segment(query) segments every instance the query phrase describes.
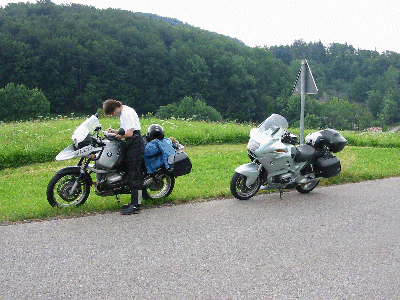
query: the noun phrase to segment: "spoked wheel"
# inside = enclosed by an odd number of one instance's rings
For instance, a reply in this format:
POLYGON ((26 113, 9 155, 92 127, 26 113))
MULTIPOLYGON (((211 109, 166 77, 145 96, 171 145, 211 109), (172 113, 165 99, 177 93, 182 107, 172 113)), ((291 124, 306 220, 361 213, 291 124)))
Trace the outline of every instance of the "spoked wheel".
POLYGON ((255 195, 258 191, 261 185, 261 182, 259 177, 257 177, 256 181, 250 186, 246 186, 246 183, 247 177, 243 175, 236 172, 235 173, 231 179, 230 188, 231 192, 234 197, 240 200, 247 200, 255 195))
POLYGON ((301 193, 308 193, 310 192, 319 184, 320 180, 321 179, 315 179, 308 182, 309 183, 302 184, 298 186, 296 186, 296 190, 301 193))
POLYGON ((56 174, 50 181, 48 185, 47 192, 47 199, 50 205, 54 207, 61 207, 78 206, 84 204, 88 197, 90 193, 90 188, 91 184, 90 181, 80 181, 73 194, 69 193, 79 175, 80 174, 73 171, 67 173, 61 174, 56 174))
POLYGON ((158 199, 160 198, 169 196, 172 192, 174 187, 175 179, 171 174, 160 174, 155 176, 155 180, 154 178, 149 185, 143 188, 143 197, 146 199, 158 199))

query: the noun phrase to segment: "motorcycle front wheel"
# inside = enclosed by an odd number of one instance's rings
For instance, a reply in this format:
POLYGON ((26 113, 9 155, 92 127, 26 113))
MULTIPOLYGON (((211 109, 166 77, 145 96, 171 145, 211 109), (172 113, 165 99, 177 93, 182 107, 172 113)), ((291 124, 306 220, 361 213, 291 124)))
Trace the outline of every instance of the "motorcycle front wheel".
POLYGON ((168 197, 172 192, 174 187, 175 179, 172 175, 173 174, 163 174, 161 175, 157 175, 153 181, 147 186, 143 188, 143 198, 146 199, 157 199, 165 197, 168 197))
POLYGON ((257 177, 256 181, 250 186, 246 186, 246 183, 247 177, 243 175, 236 172, 235 173, 231 179, 230 188, 231 192, 234 197, 240 200, 247 200, 254 196, 258 191, 261 185, 261 182, 259 177, 257 177))
POLYGON ((296 186, 296 190, 301 193, 308 193, 310 192, 319 184, 320 180, 321 179, 315 179, 313 180, 312 180, 307 183, 296 186))
POLYGON ((70 194, 70 191, 76 180, 79 175, 79 173, 72 171, 61 174, 57 174, 53 176, 48 185, 47 190, 47 199, 50 205, 54 207, 60 207, 79 206, 85 203, 90 193, 90 187, 91 185, 89 181, 80 181, 73 194, 70 194))

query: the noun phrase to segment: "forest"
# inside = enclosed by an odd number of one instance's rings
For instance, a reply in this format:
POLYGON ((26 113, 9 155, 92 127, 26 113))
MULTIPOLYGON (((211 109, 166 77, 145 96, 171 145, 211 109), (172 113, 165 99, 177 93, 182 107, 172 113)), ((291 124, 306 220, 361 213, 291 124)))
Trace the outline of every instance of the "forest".
MULTIPOLYGON (((375 51, 356 49, 349 44, 336 44, 324 45, 320 42, 305 42, 299 39, 291 45, 278 45, 270 47, 249 47, 240 41, 214 32, 205 31, 175 19, 150 14, 113 9, 97 9, 91 6, 74 4, 57 5, 49 0, 40 0, 36 3, 13 3, 0 8, 0 89, 14 85, 22 85, 29 90, 41 91, 49 103, 49 112, 54 114, 71 113, 93 113, 99 108, 104 100, 112 98, 134 107, 140 115, 155 114, 162 107, 178 103, 185 98, 195 99, 194 103, 203 103, 213 108, 226 120, 235 120, 241 122, 260 122, 272 113, 281 113, 293 124, 299 119, 300 98, 291 94, 303 59, 307 59, 319 90, 317 95, 307 95, 306 112, 306 123, 313 127, 333 126, 339 129, 361 129, 374 125, 385 126, 400 122, 400 54, 393 52, 379 53, 375 51)), ((0 92, 0 103, 8 115, 15 115, 15 106, 10 112, 0 92)))

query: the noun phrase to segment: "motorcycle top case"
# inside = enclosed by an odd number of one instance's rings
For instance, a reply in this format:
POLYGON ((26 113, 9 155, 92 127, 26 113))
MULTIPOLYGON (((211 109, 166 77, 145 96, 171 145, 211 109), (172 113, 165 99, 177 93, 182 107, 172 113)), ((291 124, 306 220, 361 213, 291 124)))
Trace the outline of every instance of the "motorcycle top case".
POLYGON ((342 151, 347 143, 347 140, 338 132, 332 129, 327 129, 311 134, 310 133, 310 138, 309 143, 315 147, 317 149, 321 149, 324 144, 328 149, 334 153, 336 153, 342 151))
POLYGON ((325 157, 318 158, 315 163, 314 166, 314 170, 316 174, 316 176, 321 177, 327 178, 335 176, 339 174, 341 170, 341 166, 340 162, 338 158, 334 156, 323 156, 325 157))
POLYGON ((173 165, 172 174, 176 177, 188 174, 191 172, 192 166, 190 159, 184 151, 178 150, 174 156, 174 161, 173 165))

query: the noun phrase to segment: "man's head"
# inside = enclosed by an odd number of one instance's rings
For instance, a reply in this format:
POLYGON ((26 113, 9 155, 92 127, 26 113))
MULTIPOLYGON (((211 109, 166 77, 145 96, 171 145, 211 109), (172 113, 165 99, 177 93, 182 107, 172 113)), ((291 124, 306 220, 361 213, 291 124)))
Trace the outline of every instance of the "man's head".
POLYGON ((122 103, 119 101, 111 99, 107 99, 103 104, 103 110, 106 116, 107 115, 111 115, 111 116, 115 115, 116 111, 119 111, 119 107, 120 109, 122 107, 122 103))

